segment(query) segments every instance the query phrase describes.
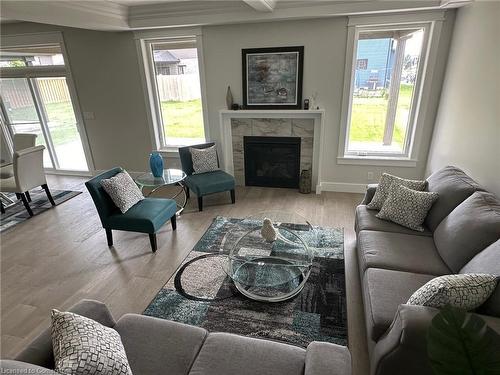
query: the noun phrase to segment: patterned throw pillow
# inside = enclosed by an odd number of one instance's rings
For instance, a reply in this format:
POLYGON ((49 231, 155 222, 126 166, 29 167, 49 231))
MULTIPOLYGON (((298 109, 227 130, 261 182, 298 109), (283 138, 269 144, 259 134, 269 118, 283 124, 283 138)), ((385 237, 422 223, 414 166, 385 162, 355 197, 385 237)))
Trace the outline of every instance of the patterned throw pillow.
POLYGON ((391 185, 394 183, 405 186, 413 190, 422 191, 426 188, 427 184, 427 180, 413 180, 405 179, 385 173, 383 173, 375 192, 375 193, 371 201, 367 206, 368 210, 369 209, 381 210, 383 204, 387 198, 391 185))
POLYGON ((472 310, 480 306, 488 299, 495 289, 498 281, 498 277, 490 274, 458 274, 454 275, 447 275, 434 278, 418 289, 410 298, 406 304, 417 305, 439 308, 449 305, 466 310, 472 310))
POLYGON ((114 329, 106 327, 91 319, 72 313, 52 310, 52 341, 56 372, 67 375, 88 375, 92 374, 119 375, 133 375, 119 334, 114 329))
POLYGON ((438 198, 438 193, 417 191, 408 188, 395 183, 390 188, 389 194, 380 211, 376 216, 381 219, 389 220, 401 225, 417 231, 424 231, 423 223, 432 205, 438 198))
POLYGON ((190 148, 192 159, 194 174, 198 174, 203 173, 214 171, 219 169, 217 156, 216 145, 202 149, 190 148))
POLYGON ((100 181, 102 187, 110 197, 114 203, 120 210, 123 213, 129 210, 135 204, 144 199, 144 197, 140 190, 131 177, 125 170, 108 179, 104 179, 100 181))

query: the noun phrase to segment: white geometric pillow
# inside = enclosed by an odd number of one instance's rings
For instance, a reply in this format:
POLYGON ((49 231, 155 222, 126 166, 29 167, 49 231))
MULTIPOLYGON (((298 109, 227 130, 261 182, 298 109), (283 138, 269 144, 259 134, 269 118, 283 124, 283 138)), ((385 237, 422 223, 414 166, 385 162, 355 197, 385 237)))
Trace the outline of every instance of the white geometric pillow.
POLYGON ((426 217, 428 212, 438 197, 438 193, 430 192, 416 191, 395 183, 392 183, 388 196, 379 212, 376 216, 381 219, 388 220, 417 231, 424 231, 423 223, 426 217))
POLYGON ((194 174, 204 173, 219 170, 216 146, 214 145, 203 149, 190 148, 192 159, 194 174))
POLYGON ((498 276, 489 274, 457 274, 453 275, 447 275, 434 278, 417 290, 406 303, 410 305, 418 305, 439 308, 449 305, 469 311, 478 307, 484 303, 491 295, 495 289, 498 281, 498 276))
POLYGON ((116 206, 117 206, 123 214, 134 205, 145 198, 132 178, 126 171, 123 171, 110 178, 101 180, 100 183, 103 188, 110 197, 116 206))
POLYGON ((113 328, 106 327, 91 319, 69 312, 61 312, 57 310, 52 310, 52 341, 55 363, 55 371, 61 374, 70 375, 91 375, 95 374, 112 375, 133 375, 119 334, 113 328))
POLYGON ((383 204, 387 198, 391 185, 394 183, 407 187, 413 190, 422 191, 426 188, 427 184, 427 180, 413 180, 405 179, 385 173, 383 173, 380 180, 373 197, 371 201, 367 206, 368 210, 369 209, 381 210, 383 204))

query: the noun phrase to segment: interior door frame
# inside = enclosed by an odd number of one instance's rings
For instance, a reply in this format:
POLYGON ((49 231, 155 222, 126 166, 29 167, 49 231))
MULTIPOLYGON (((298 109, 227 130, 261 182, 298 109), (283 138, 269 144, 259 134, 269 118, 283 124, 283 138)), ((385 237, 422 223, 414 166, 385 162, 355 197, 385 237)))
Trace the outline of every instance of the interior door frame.
MULTIPOLYGON (((45 168, 47 173, 69 175, 92 176, 95 172, 95 166, 87 134, 79 100, 71 71, 70 63, 62 32, 43 32, 42 33, 11 35, 1 35, 1 43, 2 47, 9 47, 46 44, 59 44, 65 65, 6 68, 0 68, 0 76, 3 78, 22 78, 31 79, 47 77, 64 77, 67 85, 72 106, 76 121, 76 125, 84 151, 84 155, 87 163, 88 171, 80 171, 60 169, 55 168, 55 164, 52 155, 51 158, 54 168, 45 168)), ((2 130, 7 139, 8 138, 4 128, 10 128, 7 123, 7 119, 3 119, 5 123, 2 130)), ((44 109, 43 102, 35 103, 35 106, 44 109)), ((43 130, 42 118, 39 116, 41 126, 43 130)), ((12 136, 11 129, 9 129, 8 137, 12 136)), ((11 138, 8 142, 12 148, 11 138)), ((49 156, 51 152, 49 149, 49 156)))

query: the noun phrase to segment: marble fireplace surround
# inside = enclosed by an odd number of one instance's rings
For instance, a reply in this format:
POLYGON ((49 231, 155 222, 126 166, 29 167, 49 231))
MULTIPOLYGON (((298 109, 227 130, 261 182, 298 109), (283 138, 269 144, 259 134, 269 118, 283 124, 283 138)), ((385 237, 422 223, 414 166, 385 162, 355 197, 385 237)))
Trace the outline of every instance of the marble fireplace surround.
POLYGON ((312 169, 312 186, 319 194, 321 181, 320 174, 321 169, 323 129, 324 110, 240 110, 236 111, 220 110, 220 121, 222 158, 222 165, 225 171, 235 176, 238 185, 244 185, 244 161, 243 136, 254 136, 301 137, 301 152, 300 169, 312 169))

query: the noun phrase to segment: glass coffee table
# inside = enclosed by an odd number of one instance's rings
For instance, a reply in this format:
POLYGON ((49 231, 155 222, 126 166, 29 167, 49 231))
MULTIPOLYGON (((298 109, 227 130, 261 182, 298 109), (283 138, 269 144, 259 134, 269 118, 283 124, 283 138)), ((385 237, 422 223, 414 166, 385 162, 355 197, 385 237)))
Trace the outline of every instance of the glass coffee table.
POLYGON ((187 196, 186 187, 183 182, 187 176, 186 173, 178 169, 164 169, 162 177, 155 177, 151 172, 142 174, 134 180, 143 193, 145 188, 152 189, 144 196, 150 196, 160 189, 167 191, 168 190, 170 194, 170 198, 175 200, 178 208, 177 215, 179 215, 184 209, 187 203, 187 196))
POLYGON ((222 266, 227 275, 232 279, 236 288, 245 296, 254 300, 268 302, 279 302, 292 298, 301 292, 311 272, 314 255, 307 242, 315 236, 315 230, 307 220, 298 214, 278 212, 264 212, 241 220, 226 235, 223 241, 221 250, 222 256, 222 266), (261 231, 265 217, 270 219, 277 233, 276 240, 270 242, 262 236, 261 231))

